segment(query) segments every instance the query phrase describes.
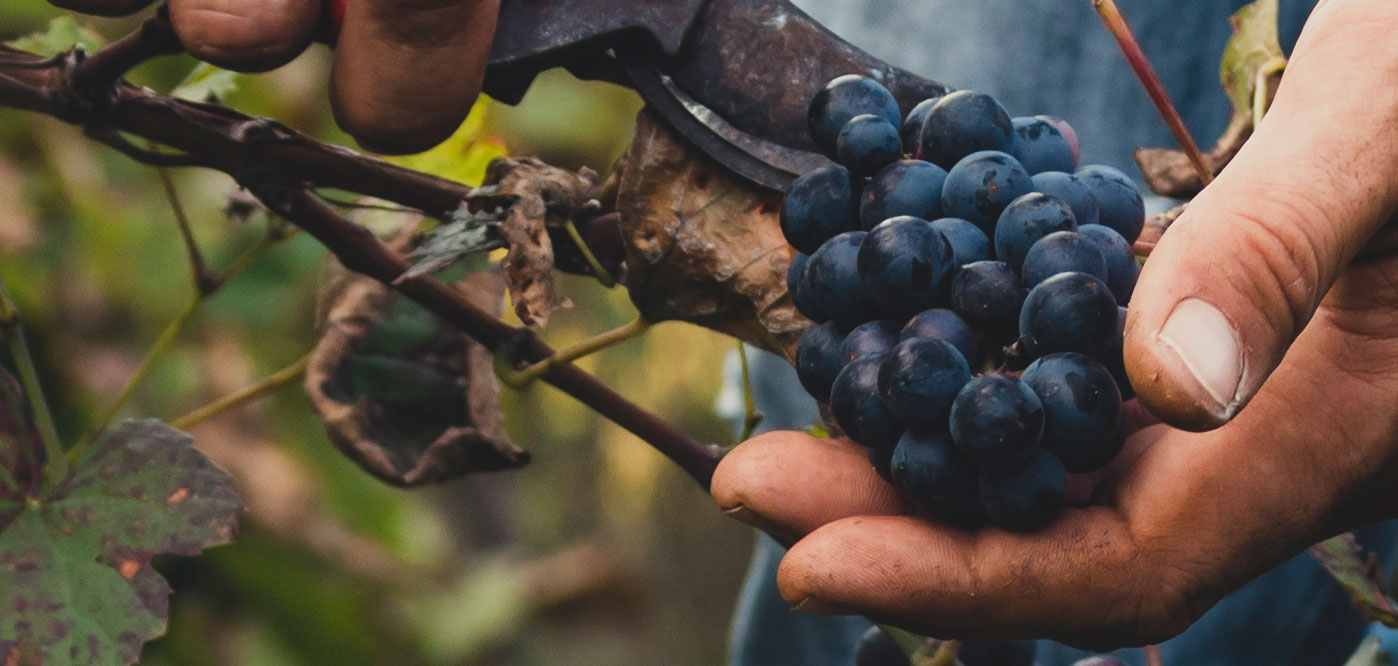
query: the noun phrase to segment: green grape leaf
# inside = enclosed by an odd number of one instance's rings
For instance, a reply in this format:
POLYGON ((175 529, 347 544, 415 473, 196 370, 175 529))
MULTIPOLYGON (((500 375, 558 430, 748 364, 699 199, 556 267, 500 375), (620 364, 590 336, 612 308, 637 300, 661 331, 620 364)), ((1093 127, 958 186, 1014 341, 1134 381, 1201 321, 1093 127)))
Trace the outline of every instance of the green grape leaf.
POLYGON ((1398 603, 1387 594, 1382 572, 1382 567, 1374 554, 1363 550, 1352 533, 1346 533, 1312 546, 1310 552, 1348 593, 1355 607, 1363 617, 1371 621, 1377 621, 1388 627, 1398 627, 1398 603))
POLYGON ((5 43, 9 47, 47 57, 53 57, 81 43, 89 50, 94 50, 107 43, 103 36, 87 27, 80 25, 72 15, 64 15, 51 20, 44 30, 20 37, 5 43))
POLYGON ((408 279, 438 272, 475 253, 493 250, 505 246, 499 230, 503 210, 471 212, 464 203, 444 224, 424 234, 419 245, 409 255, 416 263, 399 279, 408 279))
POLYGON ((200 61, 170 94, 174 97, 200 103, 216 103, 238 88, 237 80, 239 73, 221 68, 200 61))
POLYGON ((242 504, 229 485, 229 476, 191 446, 191 437, 155 420, 123 421, 88 448, 62 481, 42 491, 29 464, 40 458, 39 445, 29 426, 14 427, 18 392, 7 387, 0 395, 0 463, 4 463, 7 480, 0 483, 0 663, 67 664, 77 666, 118 666, 135 662, 144 643, 166 630, 169 585, 150 565, 157 554, 196 555, 204 548, 230 542, 242 504))
POLYGON ((1258 0, 1243 7, 1230 18, 1235 33, 1226 46, 1221 60, 1220 73, 1223 86, 1233 105, 1235 113, 1252 116, 1256 83, 1260 71, 1286 61, 1280 45, 1278 34, 1278 0, 1258 0))

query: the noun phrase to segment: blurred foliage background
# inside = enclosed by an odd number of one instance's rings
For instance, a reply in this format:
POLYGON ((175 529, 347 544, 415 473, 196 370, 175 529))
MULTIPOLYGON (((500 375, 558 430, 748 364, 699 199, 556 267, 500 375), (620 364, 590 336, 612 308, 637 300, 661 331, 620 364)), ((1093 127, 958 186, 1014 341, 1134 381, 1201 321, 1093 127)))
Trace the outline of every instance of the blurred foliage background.
MULTIPOLYGON (((157 562, 174 587, 169 635, 147 646, 142 664, 191 666, 723 664, 729 617, 752 542, 752 532, 718 515, 706 494, 648 446, 546 385, 504 394, 508 431, 535 458, 522 471, 478 477, 424 490, 404 491, 383 485, 340 456, 312 415, 299 383, 192 428, 198 446, 231 473, 247 506, 236 543, 195 558, 157 562)), ((81 437, 134 371, 144 352, 193 295, 190 268, 158 174, 84 137, 80 129, 18 110, 0 109, 0 267, 16 295, 66 441, 81 437)), ((313 347, 317 293, 324 279, 326 253, 313 239, 301 236, 275 246, 198 310, 173 349, 154 368, 121 415, 171 419, 293 363, 313 347)), ((472 183, 495 154, 532 154, 564 167, 590 166, 605 175, 628 139, 640 100, 627 90, 554 72, 541 77, 520 107, 483 100, 452 143, 402 162, 472 183)), ((685 324, 661 324, 640 338, 580 362, 622 393, 667 417, 701 440, 730 444, 734 434, 712 409, 733 341, 685 324)), ((324 95, 329 51, 317 45, 294 63, 267 75, 240 76, 224 103, 252 114, 269 116, 327 141, 353 145, 333 124, 324 95)), ((225 213, 236 186, 222 174, 184 169, 171 174, 200 246, 216 271, 264 236, 266 220, 236 221, 225 213)), ((582 278, 564 278, 562 289, 577 305, 557 315, 544 337, 559 347, 627 322, 635 315, 625 293, 582 278)), ((61 13, 41 0, 6 0, 0 12, 0 41, 40 30, 61 13)), ((187 57, 167 57, 133 71, 132 80, 161 91, 175 87, 197 63, 187 57)), ((111 39, 125 33, 139 19, 83 19, 78 22, 111 39)))

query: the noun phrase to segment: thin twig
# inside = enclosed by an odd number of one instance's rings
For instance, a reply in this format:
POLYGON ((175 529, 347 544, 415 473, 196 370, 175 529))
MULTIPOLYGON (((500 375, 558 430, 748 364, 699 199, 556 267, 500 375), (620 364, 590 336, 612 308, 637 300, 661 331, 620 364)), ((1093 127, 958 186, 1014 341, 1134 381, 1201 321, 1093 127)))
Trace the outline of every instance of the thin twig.
POLYGON ((514 388, 524 388, 554 368, 580 359, 636 337, 647 331, 652 324, 640 316, 632 322, 589 338, 578 343, 559 350, 547 358, 516 372, 502 372, 497 365, 497 374, 502 382, 514 388))
POLYGON ((408 214, 415 214, 422 215, 423 211, 407 207, 377 204, 369 204, 342 200, 329 196, 317 191, 316 196, 326 203, 339 208, 359 210, 372 210, 408 214))
POLYGON ((598 260, 578 231, 572 220, 567 220, 564 224, 564 228, 571 239, 575 244, 593 272, 595 279, 606 288, 614 288, 617 283, 615 279, 598 260))
POLYGON ((208 271, 206 263, 194 237, 189 220, 168 170, 162 166, 155 169, 176 220, 191 266, 193 282, 197 292, 207 293, 217 288, 216 280, 208 271))
POLYGON ((10 295, 4 280, 0 275, 0 333, 4 336, 19 376, 19 380, 29 403, 45 453, 44 490, 62 481, 67 476, 68 466, 51 411, 44 395, 35 364, 27 344, 17 308, 10 295))
POLYGON ((749 363, 744 342, 738 339, 737 350, 740 364, 745 413, 744 424, 739 439, 739 443, 749 439, 764 417, 756 408, 749 363))
POLYGON ((196 425, 221 414, 228 410, 261 397, 275 390, 300 379, 306 371, 310 357, 309 353, 290 365, 275 372, 256 384, 220 398, 171 421, 169 425, 180 430, 187 430, 196 425))
POLYGON ((1213 179, 1213 174, 1197 144, 1193 139, 1159 78, 1154 71, 1149 60, 1137 41, 1131 28, 1119 10, 1114 0, 1092 0, 1093 5, 1108 31, 1112 34, 1129 65, 1178 143, 1188 156, 1203 183, 1207 186, 1213 179))
POLYGON ((1165 666, 1165 662, 1160 645, 1152 644, 1143 648, 1147 666, 1165 666))

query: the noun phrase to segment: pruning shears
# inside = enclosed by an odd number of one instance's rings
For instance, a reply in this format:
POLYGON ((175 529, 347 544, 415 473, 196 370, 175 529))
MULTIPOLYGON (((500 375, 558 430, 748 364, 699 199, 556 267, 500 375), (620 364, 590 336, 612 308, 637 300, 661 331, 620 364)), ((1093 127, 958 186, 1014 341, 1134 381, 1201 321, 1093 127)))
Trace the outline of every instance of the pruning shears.
POLYGON ((538 73, 560 65, 581 78, 607 80, 634 88, 656 114, 700 151, 756 185, 784 191, 798 175, 828 162, 809 139, 806 116, 809 99, 832 78, 856 72, 877 79, 895 95, 904 113, 921 100, 948 92, 945 86, 885 63, 830 32, 787 0, 502 0, 498 27, 484 85, 485 93, 508 104, 518 103, 538 73))

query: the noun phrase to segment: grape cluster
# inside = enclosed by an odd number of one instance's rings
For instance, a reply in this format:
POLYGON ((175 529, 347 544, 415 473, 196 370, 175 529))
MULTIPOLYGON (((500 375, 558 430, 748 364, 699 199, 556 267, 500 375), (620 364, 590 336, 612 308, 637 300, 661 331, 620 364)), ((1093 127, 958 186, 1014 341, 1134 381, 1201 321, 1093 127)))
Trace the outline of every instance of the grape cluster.
POLYGON ((1131 249, 1144 224, 1141 192, 1122 172, 1100 164, 1080 167, 1077 137, 1068 123, 1046 116, 1012 118, 992 96, 964 90, 921 102, 903 118, 894 97, 873 78, 851 75, 833 80, 811 100, 808 117, 813 141, 836 162, 801 175, 786 194, 780 221, 784 235, 797 252, 790 264, 786 288, 799 311, 817 324, 799 342, 795 366, 805 390, 824 403, 847 437, 869 448, 874 467, 912 502, 942 521, 972 529, 988 523, 1015 530, 1034 530, 1052 521, 1064 502, 1064 474, 1100 470, 1120 451, 1126 436, 1122 401, 1133 396, 1122 363, 1122 324, 1139 268, 1131 249))

